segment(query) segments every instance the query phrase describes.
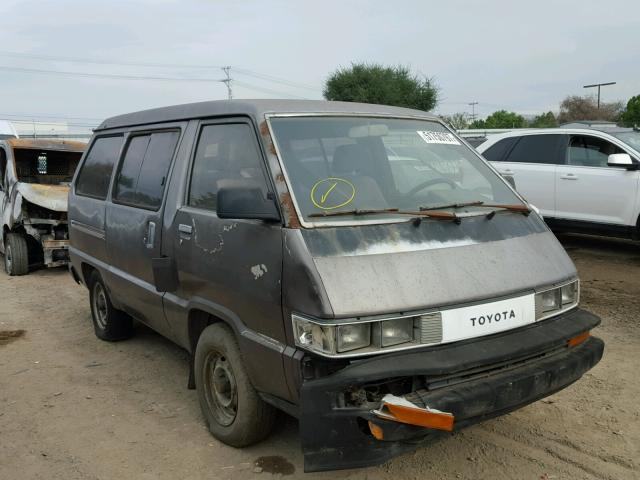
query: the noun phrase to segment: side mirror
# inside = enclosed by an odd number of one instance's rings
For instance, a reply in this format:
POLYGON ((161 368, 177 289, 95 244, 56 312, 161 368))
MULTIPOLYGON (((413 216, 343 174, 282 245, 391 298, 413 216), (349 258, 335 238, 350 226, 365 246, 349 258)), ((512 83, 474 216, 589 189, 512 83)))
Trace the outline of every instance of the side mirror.
POLYGON ((612 154, 608 156, 608 160, 607 165, 613 167, 623 167, 630 170, 634 170, 638 168, 638 164, 631 158, 629 154, 623 153, 617 154, 612 154))
POLYGON ((219 218, 240 219, 258 219, 268 221, 280 221, 281 218, 276 205, 272 199, 265 199, 261 189, 253 187, 229 187, 227 188, 221 188, 217 193, 217 214, 219 218))

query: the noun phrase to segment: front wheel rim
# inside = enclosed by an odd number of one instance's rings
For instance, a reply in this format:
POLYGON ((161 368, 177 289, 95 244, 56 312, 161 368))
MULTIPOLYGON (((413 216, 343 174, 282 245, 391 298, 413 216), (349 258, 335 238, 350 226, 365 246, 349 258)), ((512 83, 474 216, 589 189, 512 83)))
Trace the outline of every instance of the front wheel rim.
POLYGON ((10 246, 7 245, 7 246, 5 250, 5 267, 7 272, 10 273, 12 272, 12 255, 10 246))
POLYGON ((94 286, 94 292, 92 305, 93 309, 94 315, 96 322, 101 329, 105 329, 107 324, 108 310, 108 306, 106 294, 105 290, 101 283, 97 282, 94 286))
POLYGON ((225 427, 231 425, 237 416, 237 407, 238 403, 237 394, 237 384, 234 373, 228 358, 216 351, 208 353, 203 370, 205 395, 209 409, 213 415, 217 423, 225 427))

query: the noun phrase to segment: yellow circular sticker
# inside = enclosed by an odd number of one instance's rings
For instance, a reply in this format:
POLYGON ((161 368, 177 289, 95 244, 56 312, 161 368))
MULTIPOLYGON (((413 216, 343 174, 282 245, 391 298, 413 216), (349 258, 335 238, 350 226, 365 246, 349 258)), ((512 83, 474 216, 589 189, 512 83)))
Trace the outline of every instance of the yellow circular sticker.
POLYGON ((356 192, 355 186, 350 182, 344 179, 335 177, 331 177, 315 182, 310 194, 312 203, 319 209, 328 210, 336 209, 344 206, 350 203, 354 199, 356 192))

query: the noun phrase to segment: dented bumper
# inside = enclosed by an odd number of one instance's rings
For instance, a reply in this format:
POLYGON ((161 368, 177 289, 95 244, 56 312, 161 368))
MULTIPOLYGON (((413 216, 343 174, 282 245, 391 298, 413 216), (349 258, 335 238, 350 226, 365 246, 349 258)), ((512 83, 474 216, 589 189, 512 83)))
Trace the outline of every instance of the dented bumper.
POLYGON ((305 471, 313 471, 363 467, 382 463, 397 455, 414 449, 422 442, 445 433, 440 431, 382 419, 367 407, 349 406, 344 400, 345 390, 404 377, 422 378, 425 386, 403 396, 417 405, 452 413, 455 418, 454 430, 509 412, 556 392, 576 381, 599 361, 603 354, 604 344, 599 338, 588 337, 578 345, 569 346, 567 342, 600 324, 599 318, 583 310, 575 310, 528 327, 480 339, 431 348, 424 351, 396 354, 355 362, 327 377, 306 381, 301 388, 300 430, 305 461, 305 471), (380 441, 371 434, 369 422, 375 423, 380 441))

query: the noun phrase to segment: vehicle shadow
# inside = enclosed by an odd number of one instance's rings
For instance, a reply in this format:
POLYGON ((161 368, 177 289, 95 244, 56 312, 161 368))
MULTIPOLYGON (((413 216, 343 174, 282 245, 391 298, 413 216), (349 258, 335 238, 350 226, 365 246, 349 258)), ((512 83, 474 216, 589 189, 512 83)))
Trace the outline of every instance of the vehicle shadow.
POLYGON ((630 257, 640 257, 640 242, 636 241, 609 237, 594 236, 581 234, 557 233, 557 237, 567 251, 582 250, 597 254, 630 257))

